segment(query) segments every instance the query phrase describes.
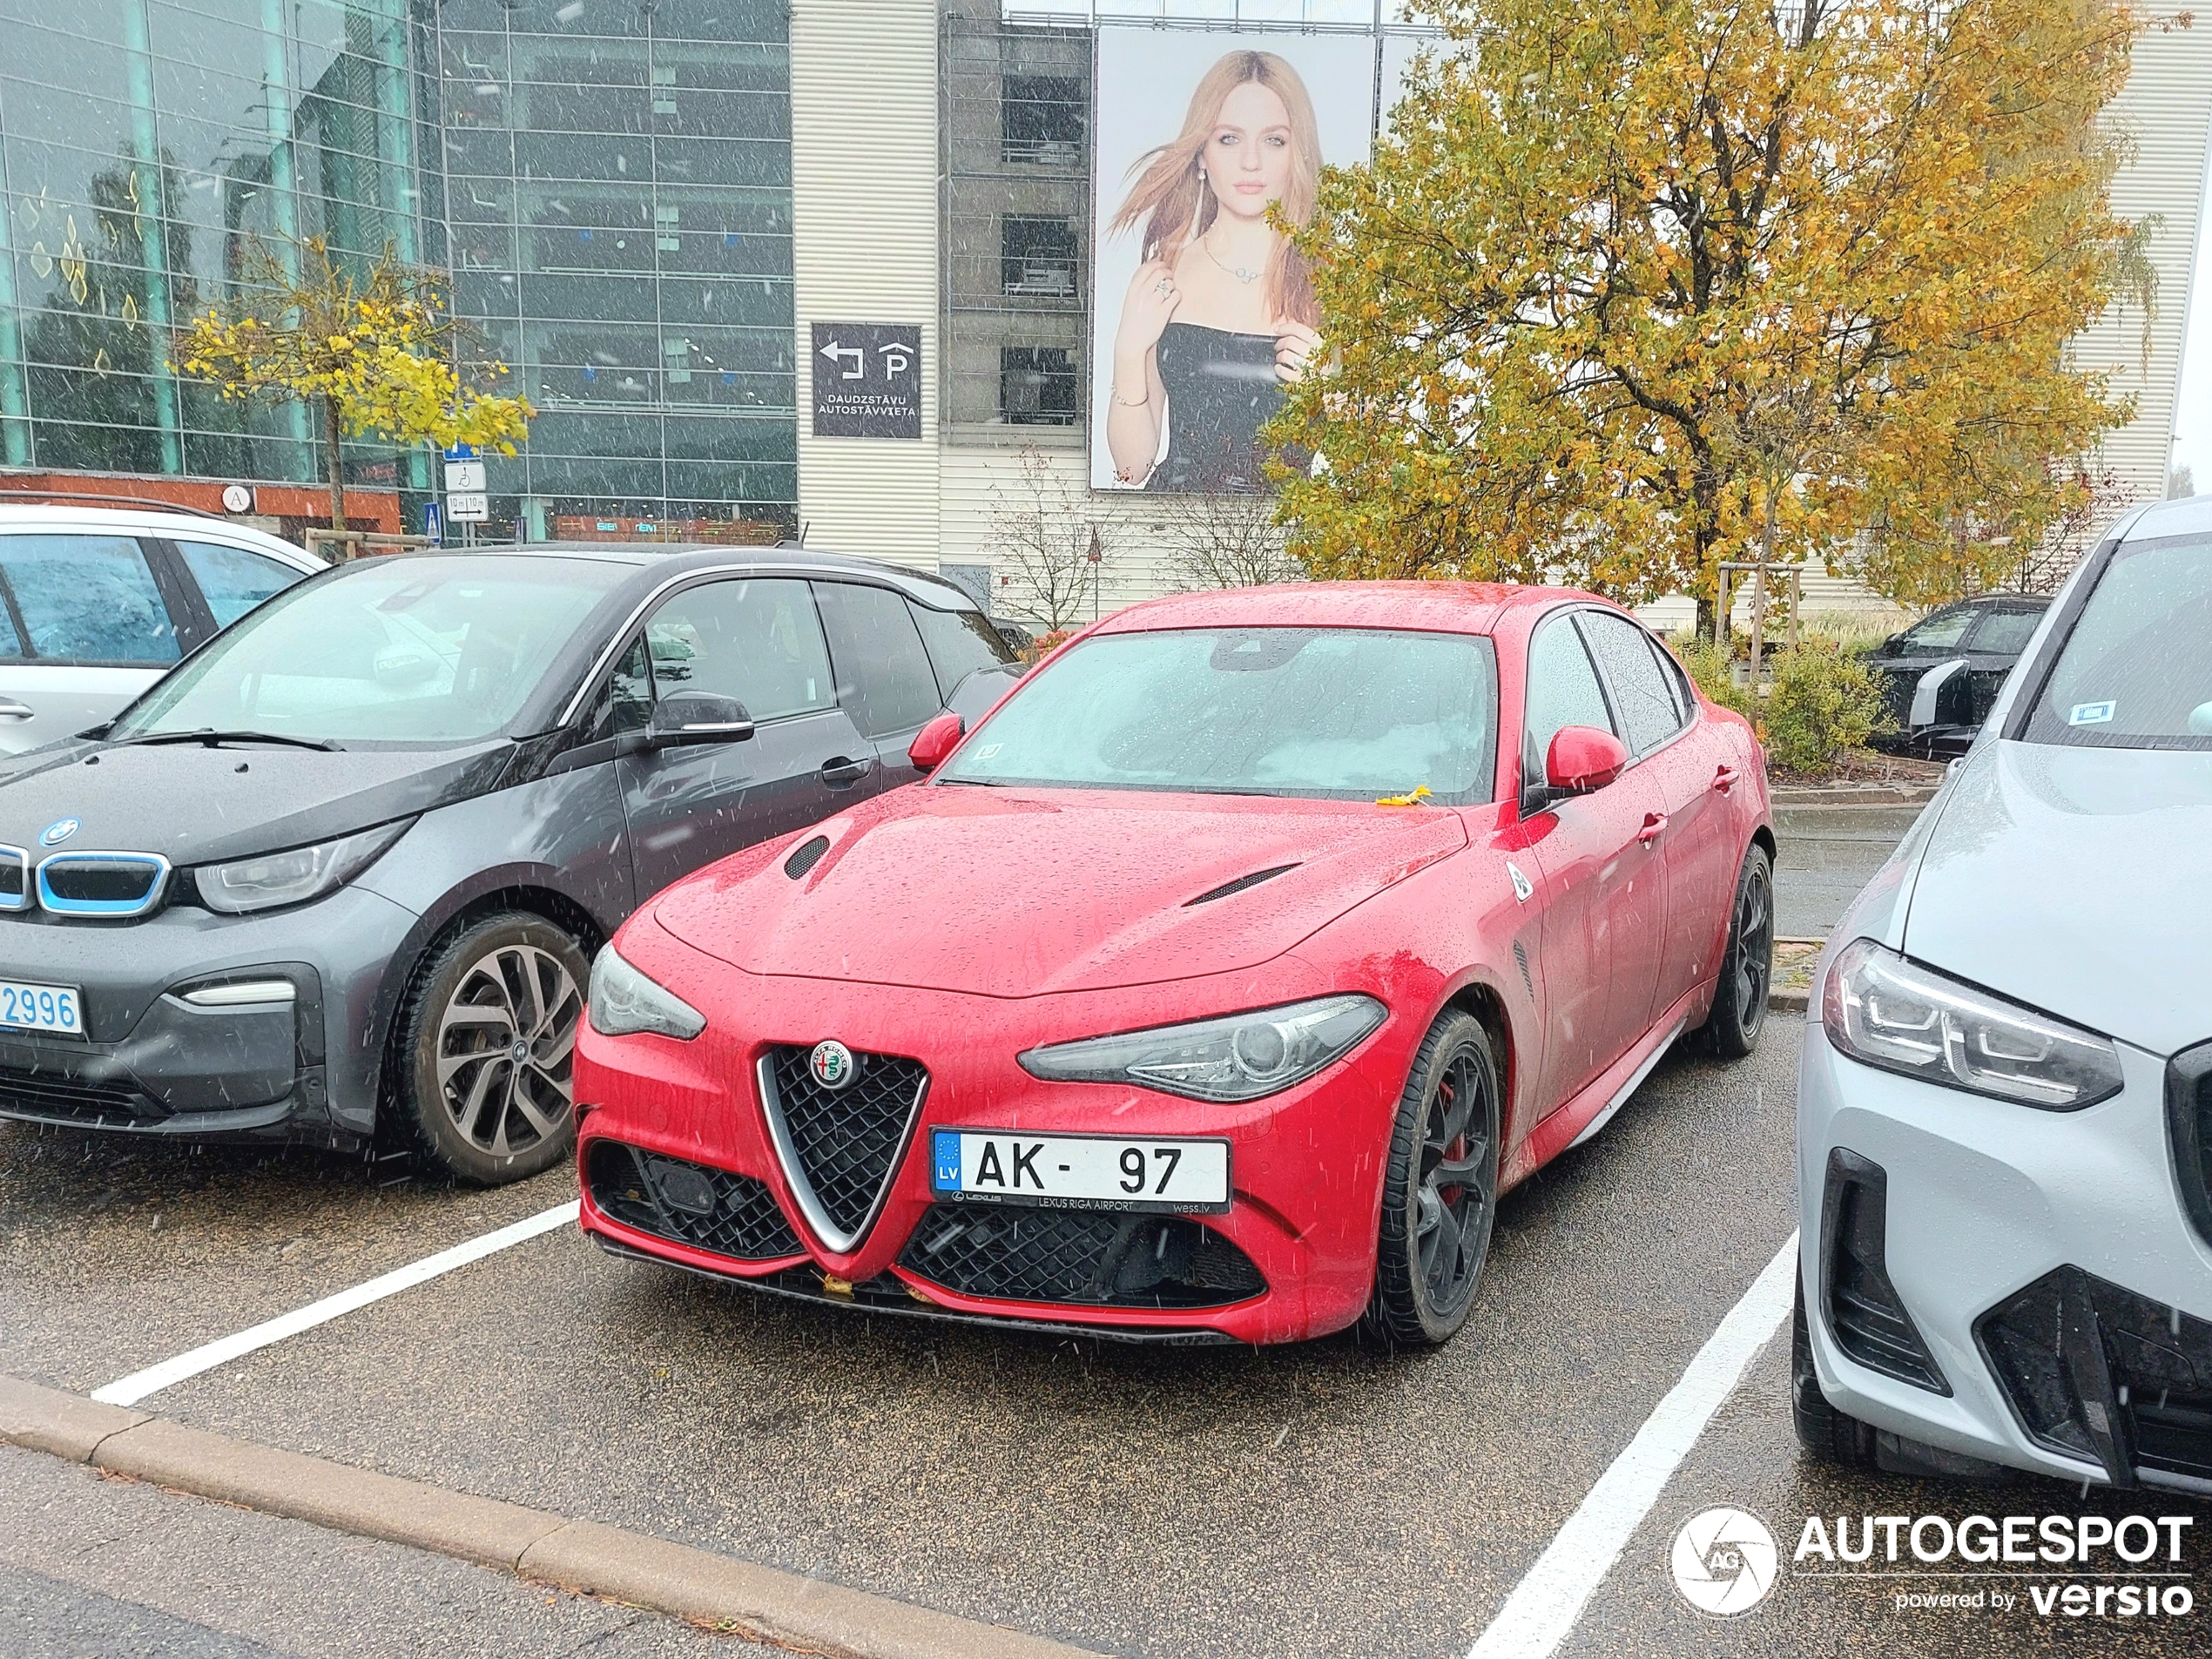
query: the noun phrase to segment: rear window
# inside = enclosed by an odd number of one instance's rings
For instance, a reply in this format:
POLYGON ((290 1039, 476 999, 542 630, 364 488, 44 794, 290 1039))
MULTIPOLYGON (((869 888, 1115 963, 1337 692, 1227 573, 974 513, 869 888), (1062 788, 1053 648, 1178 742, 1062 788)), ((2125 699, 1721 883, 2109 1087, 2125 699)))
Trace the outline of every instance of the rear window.
POLYGON ((2116 549, 2060 645, 2058 657, 2029 715, 2024 736, 2031 742, 2101 746, 2212 750, 2212 537, 2168 537, 2116 549))

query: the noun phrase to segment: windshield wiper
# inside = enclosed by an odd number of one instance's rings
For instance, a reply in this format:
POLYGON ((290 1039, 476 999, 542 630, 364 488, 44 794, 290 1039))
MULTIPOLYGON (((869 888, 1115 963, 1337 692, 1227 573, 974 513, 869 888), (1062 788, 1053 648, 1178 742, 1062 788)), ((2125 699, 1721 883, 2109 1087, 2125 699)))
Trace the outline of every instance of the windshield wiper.
POLYGON ((255 731, 202 728, 182 732, 153 733, 113 740, 113 746, 147 746, 198 742, 212 748, 228 743, 262 743, 305 748, 327 752, 341 752, 341 745, 331 742, 255 731))

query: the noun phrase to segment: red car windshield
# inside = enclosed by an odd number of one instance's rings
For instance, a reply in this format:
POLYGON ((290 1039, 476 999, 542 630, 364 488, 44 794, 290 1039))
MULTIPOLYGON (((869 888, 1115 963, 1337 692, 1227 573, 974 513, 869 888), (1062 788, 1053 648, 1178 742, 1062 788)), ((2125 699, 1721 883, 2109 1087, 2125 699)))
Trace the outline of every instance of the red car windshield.
POLYGON ((1030 785, 1350 799, 1405 796, 1422 786, 1441 805, 1491 799, 1497 709, 1495 655, 1488 637, 1435 632, 1273 627, 1241 630, 1177 630, 1095 636, 1058 653, 1028 679, 939 776, 951 784, 1030 785))

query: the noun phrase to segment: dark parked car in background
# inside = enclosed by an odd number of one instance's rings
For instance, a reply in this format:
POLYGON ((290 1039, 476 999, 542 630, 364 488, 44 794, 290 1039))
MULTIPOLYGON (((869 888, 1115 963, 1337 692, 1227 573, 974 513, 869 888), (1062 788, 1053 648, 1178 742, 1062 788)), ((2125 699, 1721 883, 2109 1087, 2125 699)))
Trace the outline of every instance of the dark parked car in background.
POLYGON ((381 1133, 475 1184, 519 1179, 567 1157, 575 1130, 570 1066, 590 956, 642 900, 694 868, 915 777, 907 745, 947 705, 974 719, 1014 684, 1009 649, 964 592, 936 578, 831 554, 594 546, 381 556, 327 571, 280 594, 204 646, 103 728, 0 764, 0 1116, 178 1139, 275 1138, 356 1148, 381 1133))
POLYGON ((1884 682, 1885 699, 1896 729, 1876 741, 1876 746, 1892 752, 1947 756, 1963 753, 1978 733, 2003 684, 2029 643, 2050 601, 2046 597, 2001 593, 1979 596, 1942 607, 1870 651, 1867 662, 1884 682))

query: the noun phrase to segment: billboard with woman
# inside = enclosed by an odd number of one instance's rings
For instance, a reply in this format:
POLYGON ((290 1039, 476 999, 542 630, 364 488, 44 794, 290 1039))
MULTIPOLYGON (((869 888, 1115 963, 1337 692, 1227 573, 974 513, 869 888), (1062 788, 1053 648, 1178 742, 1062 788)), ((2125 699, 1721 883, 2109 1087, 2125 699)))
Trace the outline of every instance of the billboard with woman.
POLYGON ((1258 430, 1280 406, 1283 386, 1318 366, 1324 347, 1306 264, 1271 221, 1272 208, 1295 224, 1312 215, 1321 166, 1364 162, 1371 149, 1375 43, 1372 36, 1105 27, 1099 31, 1096 113, 1094 322, 1091 386, 1092 485, 1100 489, 1236 493, 1266 489, 1258 430))

